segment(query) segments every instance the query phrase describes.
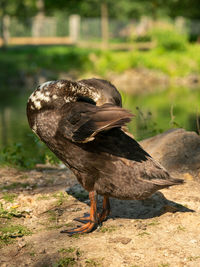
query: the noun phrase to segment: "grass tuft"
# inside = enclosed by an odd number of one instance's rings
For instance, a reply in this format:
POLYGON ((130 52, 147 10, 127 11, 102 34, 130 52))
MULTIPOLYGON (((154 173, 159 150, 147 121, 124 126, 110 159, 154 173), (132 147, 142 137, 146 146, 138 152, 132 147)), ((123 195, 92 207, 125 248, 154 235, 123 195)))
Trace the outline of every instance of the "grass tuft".
POLYGON ((14 238, 21 237, 28 235, 31 235, 32 233, 28 228, 22 225, 7 225, 9 226, 0 227, 0 246, 4 245, 2 244, 7 244, 12 243, 12 239, 14 238))
POLYGON ((15 199, 17 196, 17 194, 11 193, 7 193, 7 192, 3 194, 2 199, 6 201, 7 202, 13 203, 15 199))

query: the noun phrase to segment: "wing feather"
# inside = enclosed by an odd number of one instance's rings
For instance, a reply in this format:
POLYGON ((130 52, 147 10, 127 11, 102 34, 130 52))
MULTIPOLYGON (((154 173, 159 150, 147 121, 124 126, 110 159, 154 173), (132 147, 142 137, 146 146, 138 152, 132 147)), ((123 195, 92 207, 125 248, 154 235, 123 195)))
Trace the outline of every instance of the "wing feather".
POLYGON ((62 111, 63 115, 61 120, 59 124, 59 130, 66 138, 70 139, 74 142, 86 142, 90 141, 94 139, 95 135, 102 131, 110 130, 110 129, 123 126, 131 120, 132 114, 127 110, 115 105, 109 104, 105 104, 101 106, 97 106, 87 103, 76 102, 68 104, 64 107, 62 111))

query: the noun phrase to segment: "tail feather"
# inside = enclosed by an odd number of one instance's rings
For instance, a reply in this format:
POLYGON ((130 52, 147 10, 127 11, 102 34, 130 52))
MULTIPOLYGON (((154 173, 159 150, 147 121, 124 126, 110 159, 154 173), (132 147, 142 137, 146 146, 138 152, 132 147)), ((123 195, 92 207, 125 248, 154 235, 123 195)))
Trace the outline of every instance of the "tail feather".
POLYGON ((167 187, 168 186, 179 185, 184 183, 184 180, 183 179, 173 178, 169 177, 171 178, 167 180, 163 179, 164 180, 160 179, 154 179, 150 181, 156 185, 165 186, 167 187))

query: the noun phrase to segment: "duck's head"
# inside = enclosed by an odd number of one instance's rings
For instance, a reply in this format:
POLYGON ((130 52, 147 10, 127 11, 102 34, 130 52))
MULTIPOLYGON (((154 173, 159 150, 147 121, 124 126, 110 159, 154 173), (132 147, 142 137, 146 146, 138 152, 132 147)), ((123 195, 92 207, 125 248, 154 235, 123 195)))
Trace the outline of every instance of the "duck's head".
POLYGON ((28 107, 33 111, 38 111, 44 108, 61 108, 64 104, 72 102, 83 101, 99 106, 105 103, 111 103, 118 106, 121 106, 121 97, 119 93, 115 87, 107 81, 98 79, 89 79, 87 80, 83 80, 75 82, 73 81, 67 80, 49 81, 39 85, 29 98, 28 103, 28 107))

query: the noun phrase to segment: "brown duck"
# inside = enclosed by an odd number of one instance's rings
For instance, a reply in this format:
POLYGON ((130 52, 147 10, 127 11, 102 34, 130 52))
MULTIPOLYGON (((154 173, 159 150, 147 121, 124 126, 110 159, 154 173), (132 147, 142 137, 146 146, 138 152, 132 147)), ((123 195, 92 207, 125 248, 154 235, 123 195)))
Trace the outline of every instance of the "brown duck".
POLYGON ((182 180, 172 178, 165 169, 146 152, 145 152, 139 144, 124 131, 122 127, 131 120, 132 114, 128 111, 122 108, 121 97, 116 88, 110 83, 104 80, 98 79, 89 79, 75 82, 68 80, 62 80, 46 82, 38 87, 29 98, 27 106, 27 113, 29 124, 32 129, 39 137, 56 155, 59 159, 71 169, 76 176, 80 184, 88 191, 91 204, 90 213, 89 217, 76 218, 76 220, 86 223, 81 227, 63 231, 71 235, 77 233, 83 233, 92 231, 99 223, 106 219, 110 211, 109 197, 127 200, 140 200, 148 197, 158 190, 167 187, 174 185, 181 184, 182 180), (101 214, 97 213, 97 194, 104 196, 103 207, 101 214))

